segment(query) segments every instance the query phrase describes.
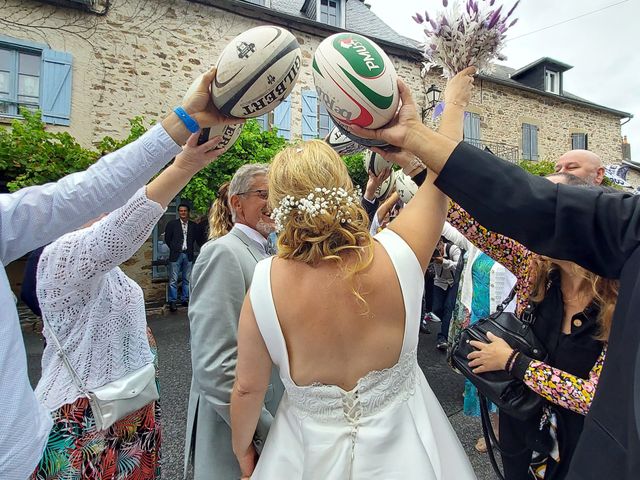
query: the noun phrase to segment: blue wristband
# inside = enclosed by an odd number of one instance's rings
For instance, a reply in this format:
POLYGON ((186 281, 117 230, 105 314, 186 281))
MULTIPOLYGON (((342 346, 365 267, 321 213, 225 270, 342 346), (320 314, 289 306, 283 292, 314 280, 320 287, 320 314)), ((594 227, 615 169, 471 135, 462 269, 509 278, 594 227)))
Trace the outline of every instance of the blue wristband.
POLYGON ((196 120, 193 119, 182 107, 178 106, 179 107, 174 108, 174 111, 181 120, 185 126, 191 133, 195 133, 199 131, 200 127, 196 120))

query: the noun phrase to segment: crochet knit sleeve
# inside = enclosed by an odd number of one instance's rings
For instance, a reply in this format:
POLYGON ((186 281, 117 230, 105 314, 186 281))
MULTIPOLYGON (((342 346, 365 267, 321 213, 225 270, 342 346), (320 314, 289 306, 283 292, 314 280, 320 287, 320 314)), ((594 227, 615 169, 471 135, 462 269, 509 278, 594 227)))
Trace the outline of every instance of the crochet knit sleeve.
POLYGON ((164 212, 164 207, 146 197, 146 187, 141 187, 124 206, 112 212, 89 227, 77 230, 61 237, 45 248, 38 266, 38 297, 42 303, 60 296, 68 296, 70 292, 77 290, 84 291, 90 288, 105 273, 127 260, 141 247, 164 212))

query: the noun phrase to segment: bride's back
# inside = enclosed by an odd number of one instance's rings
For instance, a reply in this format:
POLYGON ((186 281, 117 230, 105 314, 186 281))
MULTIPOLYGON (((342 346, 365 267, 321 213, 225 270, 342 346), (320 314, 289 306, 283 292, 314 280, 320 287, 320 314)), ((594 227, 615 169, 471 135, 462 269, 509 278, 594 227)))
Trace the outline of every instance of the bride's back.
POLYGON ((389 256, 377 241, 372 246, 374 253, 371 265, 353 278, 348 278, 341 265, 334 261, 327 260, 314 267, 301 262, 290 260, 275 259, 272 266, 271 275, 272 292, 278 318, 287 346, 292 380, 298 385, 308 385, 316 382, 337 385, 346 390, 353 388, 359 379, 371 371, 392 367, 398 360, 402 348, 405 326, 405 311, 399 282, 389 256), (355 285, 363 299, 359 301, 352 291, 355 285))

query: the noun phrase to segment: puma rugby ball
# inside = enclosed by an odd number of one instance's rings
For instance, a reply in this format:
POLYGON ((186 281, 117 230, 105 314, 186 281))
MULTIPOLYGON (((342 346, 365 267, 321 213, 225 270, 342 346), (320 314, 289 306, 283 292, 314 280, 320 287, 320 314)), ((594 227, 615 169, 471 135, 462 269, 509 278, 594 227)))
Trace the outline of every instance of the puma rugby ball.
POLYGON ((383 169, 392 167, 392 163, 387 161, 378 154, 372 151, 368 151, 364 159, 364 166, 367 171, 372 173, 377 176, 381 173, 383 169))
MULTIPOLYGON (((211 138, 218 136, 222 136, 222 139, 213 150, 227 149, 233 145, 239 137, 242 131, 242 124, 230 124, 228 125, 217 125, 213 127, 201 129, 198 141, 198 145, 205 143, 211 138)), ((201 75, 191 84, 184 97, 185 100, 194 93, 198 85, 200 84, 202 75, 201 75)))
POLYGON ((405 204, 409 202, 414 196, 417 193, 418 187, 414 181, 409 176, 405 174, 401 171, 397 171, 395 179, 395 189, 398 194, 400 198, 405 204))
POLYGON ((345 135, 344 136, 336 126, 330 132, 325 139, 325 142, 335 150, 340 155, 349 155, 361 152, 361 151, 365 150, 365 147, 355 142, 345 135))
POLYGON ((289 95, 298 77, 301 66, 301 49, 293 34, 282 28, 274 26, 261 26, 246 31, 235 38, 225 47, 218 60, 216 73, 212 86, 212 95, 215 106, 225 115, 241 118, 254 118, 273 110, 284 99, 289 95))
POLYGON ((375 129, 384 126, 394 117, 399 103, 399 94, 397 86, 397 74, 391 61, 382 49, 372 41, 361 35, 347 32, 332 35, 320 43, 313 57, 313 75, 318 97, 334 120, 343 125, 355 124, 365 128, 375 129))

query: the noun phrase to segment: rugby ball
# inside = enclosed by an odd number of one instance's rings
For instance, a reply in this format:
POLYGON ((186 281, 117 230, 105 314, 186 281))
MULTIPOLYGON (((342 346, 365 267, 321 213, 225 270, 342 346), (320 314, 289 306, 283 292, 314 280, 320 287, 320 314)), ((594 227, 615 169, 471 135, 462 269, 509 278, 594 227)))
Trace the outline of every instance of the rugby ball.
POLYGON ((389 122, 395 115, 399 104, 399 96, 396 71, 390 59, 380 47, 364 36, 349 32, 343 32, 331 36, 322 41, 316 50, 312 64, 313 77, 319 100, 337 123, 343 126, 353 124, 372 129, 380 128, 389 122))
POLYGON ((349 155, 361 152, 365 150, 365 146, 355 142, 345 135, 335 126, 329 133, 324 140, 331 147, 340 155, 349 155))
POLYGON ((218 60, 216 74, 212 84, 212 95, 215 106, 225 115, 240 118, 254 118, 273 110, 289 95, 298 77, 302 63, 301 49, 294 35, 285 29, 274 26, 260 26, 246 31, 234 38, 223 50, 218 60))
MULTIPOLYGON (((217 125, 213 127, 201 128, 200 135, 198 141, 198 145, 205 143, 211 138, 218 136, 222 136, 222 139, 213 150, 228 149, 234 144, 239 137, 242 131, 242 124, 231 124, 227 125, 217 125)), ((201 80, 202 74, 191 84, 184 97, 185 100, 194 93, 201 80)))
POLYGON ((348 138, 352 141, 365 147, 369 147, 376 146, 382 148, 388 146, 387 142, 371 139, 367 139, 358 136, 348 131, 345 127, 341 125, 339 121, 332 117, 333 121, 340 133, 348 138))
POLYGON ((417 192, 418 188, 417 184, 407 175, 401 171, 397 171, 395 181, 395 189, 398 194, 400 198, 405 204, 409 202, 417 192))
POLYGON ((386 168, 390 168, 392 166, 392 162, 387 161, 378 154, 372 151, 368 151, 364 158, 364 167, 366 171, 371 172, 375 175, 379 175, 382 170, 386 168))
POLYGON ((385 179, 375 192, 375 196, 381 201, 385 200, 392 193, 394 188, 396 172, 391 172, 391 175, 385 179))

